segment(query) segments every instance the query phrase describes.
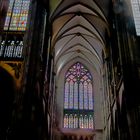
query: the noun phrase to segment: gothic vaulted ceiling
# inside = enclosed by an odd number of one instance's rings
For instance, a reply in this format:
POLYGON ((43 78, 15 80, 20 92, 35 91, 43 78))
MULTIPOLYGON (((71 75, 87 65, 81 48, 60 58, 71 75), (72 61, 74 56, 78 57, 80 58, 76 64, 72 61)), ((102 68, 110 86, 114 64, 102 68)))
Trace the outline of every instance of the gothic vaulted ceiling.
POLYGON ((106 34, 109 34, 109 22, 108 24, 109 11, 108 11, 110 4, 109 0, 51 0, 50 3, 51 11, 50 19, 52 27, 52 32, 51 45, 55 52, 55 64, 57 72, 58 74, 61 69, 65 65, 72 60, 77 58, 82 59, 88 63, 94 66, 97 70, 97 72, 100 68, 102 64, 102 59, 105 54, 106 38, 106 34))

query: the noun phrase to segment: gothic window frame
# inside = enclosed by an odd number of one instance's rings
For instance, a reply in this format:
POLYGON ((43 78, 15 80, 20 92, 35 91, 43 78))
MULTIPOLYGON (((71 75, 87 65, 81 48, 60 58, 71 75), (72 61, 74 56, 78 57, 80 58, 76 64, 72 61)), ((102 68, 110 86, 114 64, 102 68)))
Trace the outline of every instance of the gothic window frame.
POLYGON ((77 128, 90 129, 94 129, 94 107, 93 86, 93 79, 91 74, 89 70, 80 62, 76 62, 68 69, 65 75, 64 84, 64 113, 63 124, 64 128, 72 128, 70 129, 77 128), (82 89, 83 87, 83 90, 79 90, 82 89), (81 99, 80 97, 81 95, 81 99))

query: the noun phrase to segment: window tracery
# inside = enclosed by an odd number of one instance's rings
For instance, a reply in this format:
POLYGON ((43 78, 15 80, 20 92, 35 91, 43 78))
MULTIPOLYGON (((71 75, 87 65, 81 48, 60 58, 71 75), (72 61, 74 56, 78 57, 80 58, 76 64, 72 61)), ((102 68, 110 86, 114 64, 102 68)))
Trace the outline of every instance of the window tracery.
POLYGON ((64 88, 65 86, 64 93, 64 128, 76 128, 93 129, 93 90, 92 81, 93 83, 92 77, 90 73, 86 68, 87 67, 83 66, 80 62, 76 62, 72 67, 70 67, 65 76, 65 83, 64 88))

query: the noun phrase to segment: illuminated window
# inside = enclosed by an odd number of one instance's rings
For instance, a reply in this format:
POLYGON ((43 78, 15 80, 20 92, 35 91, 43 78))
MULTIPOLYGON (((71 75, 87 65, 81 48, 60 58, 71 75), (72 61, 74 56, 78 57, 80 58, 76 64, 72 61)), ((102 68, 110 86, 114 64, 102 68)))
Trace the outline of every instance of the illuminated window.
POLYGON ((64 88, 65 86, 64 93, 64 128, 76 128, 93 129, 93 94, 92 77, 90 73, 81 63, 77 62, 73 66, 72 65, 66 73, 65 78, 65 83, 64 88))
POLYGON ((9 5, 9 6, 7 14, 5 23, 4 28, 4 30, 17 31, 25 31, 26 27, 28 14, 29 8, 30 0, 10 0, 9 5))
POLYGON ((2 58, 9 59, 7 58, 21 59, 22 58, 23 50, 23 41, 13 40, 9 40, 5 41, 2 41, 0 47, 0 57, 2 58))
POLYGON ((131 2, 133 14, 135 24, 136 32, 139 37, 140 33, 140 0, 131 0, 131 2))

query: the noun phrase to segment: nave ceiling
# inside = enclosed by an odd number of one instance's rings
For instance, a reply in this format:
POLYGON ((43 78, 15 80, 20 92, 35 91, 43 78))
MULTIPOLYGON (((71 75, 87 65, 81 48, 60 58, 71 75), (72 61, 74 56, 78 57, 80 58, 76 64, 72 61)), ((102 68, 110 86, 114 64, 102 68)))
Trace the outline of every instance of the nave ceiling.
POLYGON ((105 50, 106 42, 106 38, 109 34, 109 25, 108 21, 109 17, 109 12, 108 10, 110 5, 110 1, 108 0, 102 1, 104 0, 51 0, 50 3, 51 10, 50 11, 50 20, 52 27, 52 33, 51 44, 52 50, 54 50, 55 55, 55 59, 56 73, 58 74, 64 66, 72 60, 80 59, 83 60, 93 66, 98 72, 102 66, 103 58, 106 55, 105 50))

